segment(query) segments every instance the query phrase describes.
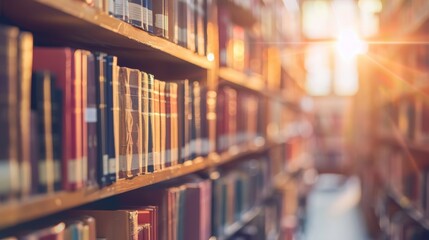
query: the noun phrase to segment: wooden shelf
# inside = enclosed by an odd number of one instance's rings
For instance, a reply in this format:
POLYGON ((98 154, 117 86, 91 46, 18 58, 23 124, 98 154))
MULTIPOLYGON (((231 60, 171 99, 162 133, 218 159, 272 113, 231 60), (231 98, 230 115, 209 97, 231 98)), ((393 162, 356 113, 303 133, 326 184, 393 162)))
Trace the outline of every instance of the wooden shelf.
POLYGON ((1 16, 24 29, 32 31, 36 38, 51 45, 62 45, 104 52, 118 56, 119 62, 128 67, 151 69, 152 73, 160 75, 164 72, 169 72, 171 77, 176 74, 180 75, 181 71, 192 69, 210 69, 214 67, 214 62, 210 62, 206 57, 197 54, 166 39, 151 34, 113 17, 80 1, 66 0, 24 0, 20 1, 1 1, 1 16), (171 68, 172 63, 183 67, 171 68), (168 71, 164 69, 169 66, 168 71))
POLYGON ((418 143, 405 139, 405 137, 402 137, 402 139, 400 139, 392 134, 379 133, 378 132, 377 137, 379 141, 395 145, 396 146, 402 147, 407 149, 408 150, 412 151, 417 152, 429 153, 429 143, 418 143))
POLYGON ((224 81, 235 85, 244 88, 254 91, 259 92, 263 92, 265 89, 265 84, 264 84, 262 76, 254 74, 246 74, 237 70, 231 68, 221 67, 219 70, 219 78, 224 81))
POLYGON ((427 230, 429 230, 429 220, 421 210, 414 206, 410 200, 405 196, 400 193, 399 192, 392 189, 388 189, 387 191, 390 198, 395 201, 397 205, 398 205, 406 212, 408 216, 427 230))
POLYGON ((56 213, 92 202, 116 195, 147 186, 162 182, 221 165, 249 155, 256 154, 264 151, 270 147, 270 144, 254 144, 249 146, 233 148, 229 151, 219 155, 215 153, 210 154, 208 158, 198 158, 192 161, 187 162, 182 165, 171 167, 161 171, 145 175, 138 176, 132 179, 120 180, 110 186, 100 189, 86 189, 73 192, 60 192, 49 195, 37 196, 27 200, 8 203, 0 206, 0 230, 19 224, 56 213))

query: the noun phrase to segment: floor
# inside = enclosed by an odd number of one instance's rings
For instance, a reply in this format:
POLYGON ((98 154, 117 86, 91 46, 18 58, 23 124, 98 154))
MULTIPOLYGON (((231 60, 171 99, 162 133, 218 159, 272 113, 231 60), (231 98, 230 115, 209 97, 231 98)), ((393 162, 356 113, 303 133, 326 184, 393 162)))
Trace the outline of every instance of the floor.
POLYGON ((351 240, 368 240, 365 227, 361 213, 358 207, 360 196, 360 183, 358 177, 353 177, 345 178, 341 176, 332 174, 324 174, 319 177, 315 186, 310 193, 307 199, 307 209, 305 215, 305 222, 303 232, 299 240, 351 240))

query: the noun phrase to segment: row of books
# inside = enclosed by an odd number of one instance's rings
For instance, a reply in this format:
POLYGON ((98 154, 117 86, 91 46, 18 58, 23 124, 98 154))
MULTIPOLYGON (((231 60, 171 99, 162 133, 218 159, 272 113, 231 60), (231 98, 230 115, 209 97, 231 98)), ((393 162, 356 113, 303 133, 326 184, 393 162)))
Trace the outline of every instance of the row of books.
POLYGON ((223 152, 228 150, 232 146, 240 146, 251 142, 261 136, 263 136, 263 119, 261 118, 262 104, 261 98, 256 94, 243 90, 238 90, 230 86, 226 85, 218 88, 216 112, 216 129, 217 145, 216 143, 217 152, 223 152))
POLYGON ((418 166, 419 162, 418 158, 422 156, 407 155, 409 154, 390 146, 384 146, 379 150, 377 170, 378 170, 383 181, 387 189, 408 198, 411 202, 412 206, 421 211, 427 216, 429 216, 429 170, 418 166))
POLYGON ((382 107, 379 120, 380 130, 383 134, 394 133, 398 136, 408 141, 412 141, 418 143, 427 143, 429 140, 429 126, 428 122, 429 118, 429 102, 426 96, 423 93, 422 95, 412 96, 405 96, 400 98, 395 101, 386 103, 382 107))
POLYGON ((94 5, 105 12, 136 27, 155 35, 162 37, 191 50, 196 52, 201 55, 206 55, 207 51, 207 30, 208 10, 212 0, 107 0, 86 0, 90 5, 94 5))
POLYGON ((3 67, 4 78, 0 79, 0 87, 1 124, 6 127, 5 134, 0 135, 0 142, 3 146, 0 151, 0 170, 1 174, 0 195, 2 200, 38 193, 52 192, 58 190, 76 190, 85 186, 108 185, 121 178, 129 178, 139 175, 161 170, 207 154, 215 149, 208 139, 208 128, 206 102, 207 88, 197 81, 180 80, 173 82, 167 82, 156 80, 153 75, 137 70, 118 66, 116 57, 100 53, 92 53, 84 50, 65 48, 33 47, 31 33, 21 32, 15 27, 0 26, 0 43, 8 49, 0 57, 3 67))
POLYGON ((405 210, 399 207, 395 201, 386 195, 379 195, 377 199, 377 203, 376 210, 377 214, 380 219, 379 225, 382 231, 378 238, 383 239, 395 239, 399 240, 406 239, 427 239, 429 236, 429 231, 423 226, 409 215, 405 210))
POLYGON ((249 211, 259 206, 263 215, 268 214, 269 219, 263 219, 264 224, 274 224, 272 216, 276 215, 275 210, 278 206, 272 203, 265 207, 262 202, 264 193, 270 185, 265 178, 268 167, 266 159, 244 161, 233 168, 220 173, 217 178, 209 179, 194 175, 190 175, 170 183, 145 189, 140 189, 117 196, 112 199, 107 199, 105 204, 99 204, 97 209, 90 209, 95 206, 68 211, 63 216, 70 220, 40 229, 26 231, 31 238, 19 235, 18 239, 80 239, 84 240, 101 239, 134 239, 143 240, 172 239, 195 240, 208 239, 212 236, 222 237, 229 225, 241 220, 242 216, 249 211))
POLYGON ((227 6, 220 5, 218 11, 219 44, 219 63, 221 67, 229 67, 241 71, 246 71, 250 70, 252 72, 262 74, 263 63, 261 60, 263 57, 263 45, 261 39, 257 36, 251 33, 251 31, 237 24, 233 23, 232 18, 234 14, 227 6))
POLYGON ((65 221, 54 224, 49 225, 31 230, 25 230, 15 237, 0 238, 6 240, 61 240, 96 240, 96 223, 95 218, 85 215, 80 216, 71 217, 65 221))
POLYGON ((228 232, 230 226, 236 222, 241 221, 243 216, 250 211, 254 210, 258 206, 262 204, 265 197, 268 196, 271 188, 272 179, 270 177, 270 170, 268 158, 261 158, 261 159, 245 162, 237 169, 223 173, 220 178, 214 180, 213 185, 213 209, 212 216, 213 226, 212 231, 215 236, 220 237, 224 237, 228 232))

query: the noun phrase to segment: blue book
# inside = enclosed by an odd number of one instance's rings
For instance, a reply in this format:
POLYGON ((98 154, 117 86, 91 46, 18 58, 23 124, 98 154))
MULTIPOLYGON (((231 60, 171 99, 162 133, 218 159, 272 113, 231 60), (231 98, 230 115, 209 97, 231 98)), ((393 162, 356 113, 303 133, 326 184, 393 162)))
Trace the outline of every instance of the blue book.
POLYGON ((108 182, 112 183, 116 181, 116 162, 115 141, 115 137, 114 131, 115 133, 114 124, 114 114, 113 97, 114 99, 113 90, 114 85, 113 80, 117 74, 116 70, 117 68, 117 57, 113 56, 107 56, 106 59, 107 68, 106 69, 106 85, 107 89, 106 96, 106 109, 107 107, 106 116, 106 127, 107 141, 108 167, 108 182))

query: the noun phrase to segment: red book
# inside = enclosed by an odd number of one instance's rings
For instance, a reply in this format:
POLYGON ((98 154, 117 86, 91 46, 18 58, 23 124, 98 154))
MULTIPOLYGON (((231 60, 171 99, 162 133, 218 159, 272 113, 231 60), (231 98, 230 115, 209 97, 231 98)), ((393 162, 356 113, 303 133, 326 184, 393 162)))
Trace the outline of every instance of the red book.
POLYGON ((80 91, 78 91, 80 84, 80 80, 75 78, 78 76, 77 71, 80 65, 77 61, 80 57, 79 51, 75 52, 69 48, 49 48, 37 47, 34 49, 33 64, 33 70, 36 71, 48 70, 57 76, 56 87, 62 90, 63 94, 63 110, 62 131, 63 135, 62 148, 62 158, 63 188, 66 190, 75 190, 82 187, 82 175, 80 171, 81 161, 80 157, 82 156, 81 147, 76 146, 81 133, 81 125, 78 125, 77 116, 76 112, 81 111, 80 106, 80 91))

